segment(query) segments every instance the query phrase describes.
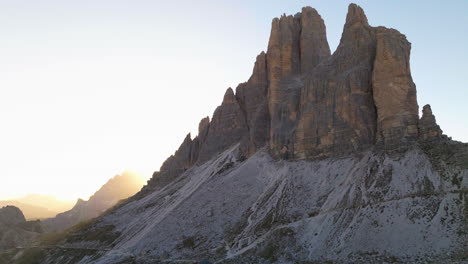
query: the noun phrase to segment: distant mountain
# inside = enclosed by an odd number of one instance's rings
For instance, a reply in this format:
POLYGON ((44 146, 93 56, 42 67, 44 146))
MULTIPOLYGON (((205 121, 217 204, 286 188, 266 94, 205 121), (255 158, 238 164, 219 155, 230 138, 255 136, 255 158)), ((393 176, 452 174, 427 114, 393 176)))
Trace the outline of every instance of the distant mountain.
POLYGON ((24 203, 36 206, 43 207, 44 207, 51 211, 59 212, 63 212, 69 210, 74 206, 74 202, 72 201, 61 200, 49 195, 35 194, 29 194, 25 196, 14 200, 24 203))
POLYGON ((47 232, 51 232, 60 231, 72 226, 82 221, 90 219, 98 216, 106 210, 114 205, 119 201, 135 194, 141 189, 145 182, 141 176, 135 173, 126 171, 121 175, 117 175, 111 179, 105 184, 87 201, 78 198, 78 200, 73 208, 65 212, 58 214, 56 217, 44 220, 43 224, 47 232))
POLYGON ((10 200, 0 201, 0 207, 7 206, 14 206, 19 208, 23 213, 26 219, 27 220, 31 220, 44 219, 54 217, 59 213, 69 210, 73 207, 73 202, 60 200, 52 196, 47 195, 35 194, 29 194, 25 196, 15 199, 10 200))
POLYGON ((6 201, 0 201, 0 207, 9 206, 14 206, 19 208, 23 212, 26 219, 27 220, 33 220, 44 219, 56 216, 59 212, 60 211, 54 211, 50 210, 47 208, 39 206, 37 206, 25 203, 15 200, 8 200, 6 201))
POLYGON ((8 206, 0 208, 0 252, 5 250, 14 248, 19 247, 23 247, 27 245, 37 237, 42 231, 41 225, 39 221, 26 221, 26 219, 22 212, 19 208, 12 206, 8 206))

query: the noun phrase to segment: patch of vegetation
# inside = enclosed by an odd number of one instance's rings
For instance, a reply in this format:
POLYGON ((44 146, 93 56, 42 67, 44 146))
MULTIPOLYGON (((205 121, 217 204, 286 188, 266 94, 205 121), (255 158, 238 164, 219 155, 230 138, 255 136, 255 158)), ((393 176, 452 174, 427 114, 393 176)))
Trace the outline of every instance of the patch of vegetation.
MULTIPOLYGON (((468 144, 455 141, 447 140, 441 140, 441 141, 426 143, 421 143, 421 148, 431 160, 431 162, 436 170, 444 176, 445 176, 444 168, 441 163, 442 160, 445 164, 458 167, 462 169, 468 169, 468 144)), ((451 180, 450 178, 445 180, 451 180)))
POLYGON ((393 256, 387 256, 389 257, 384 257, 384 261, 388 263, 400 263, 400 260, 397 258, 393 256))
POLYGON ((247 227, 248 223, 248 218, 252 213, 251 209, 247 209, 242 215, 239 221, 235 223, 235 224, 228 228, 224 231, 225 240, 230 244, 231 244, 235 237, 239 234, 247 227))
POLYGON ((43 258, 47 257, 46 256, 46 252, 44 249, 40 248, 28 248, 30 249, 25 249, 21 255, 14 263, 17 264, 38 264, 42 262, 43 258))
POLYGON ((224 172, 229 169, 230 169, 234 166, 234 162, 229 162, 225 164, 216 172, 216 174, 220 174, 224 172))
POLYGON ((52 246, 57 245, 62 242, 70 242, 68 243, 83 241, 98 241, 110 245, 120 236, 119 232, 114 231, 115 226, 111 225, 99 225, 98 218, 94 218, 89 220, 83 221, 63 231, 44 235, 39 238, 40 243, 41 245, 52 246))
POLYGON ((182 247, 185 248, 193 249, 195 246, 195 241, 194 237, 188 237, 184 239, 183 239, 182 243, 182 247))
POLYGON ((272 262, 274 262, 277 260, 276 253, 278 250, 276 246, 275 246, 273 242, 269 242, 263 249, 258 252, 258 256, 259 256, 272 262))
POLYGON ((8 264, 13 263, 12 258, 20 251, 16 249, 12 249, 12 250, 5 251, 1 253, 0 254, 0 264, 8 264))
POLYGON ((34 221, 30 221, 19 223, 19 227, 20 227, 26 230, 38 233, 42 233, 43 231, 40 220, 36 220, 34 221))
POLYGON ((75 233, 71 233, 67 238, 66 242, 90 241, 98 241, 105 244, 110 245, 120 236, 119 232, 114 231, 115 227, 114 225, 100 225, 102 226, 97 225, 75 233))
POLYGON ((308 215, 308 217, 314 217, 318 215, 318 211, 312 211, 314 212, 309 212, 308 215))
POLYGON ((223 246, 219 246, 221 247, 216 248, 215 253, 218 255, 225 256, 227 253, 227 251, 225 247, 223 246))

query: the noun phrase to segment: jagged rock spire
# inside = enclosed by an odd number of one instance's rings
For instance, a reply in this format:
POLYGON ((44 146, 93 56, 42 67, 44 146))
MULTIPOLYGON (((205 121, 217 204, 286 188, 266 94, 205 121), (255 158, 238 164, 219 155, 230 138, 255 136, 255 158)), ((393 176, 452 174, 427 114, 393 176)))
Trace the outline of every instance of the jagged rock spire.
POLYGON ((317 11, 311 7, 302 8, 301 19, 300 50, 301 71, 303 74, 308 73, 318 64, 330 55, 330 49, 327 40, 325 23, 317 11))
POLYGON ((430 105, 428 104, 423 107, 422 116, 420 120, 419 121, 419 128, 420 138, 424 140, 429 140, 439 138, 442 136, 442 131, 439 126, 436 122, 435 116, 434 116, 430 105))
POLYGON ((346 20, 345 27, 349 27, 357 23, 361 23, 365 25, 369 25, 368 22, 367 17, 361 7, 353 3, 348 6, 348 10, 346 20))
POLYGON ((221 104, 214 113, 211 122, 207 117, 200 122, 198 136, 193 139, 187 138, 176 153, 161 168, 160 176, 172 166, 177 166, 179 172, 189 166, 206 161, 218 153, 239 142, 241 154, 249 156, 267 144, 273 156, 291 159, 342 155, 366 149, 376 144, 390 150, 406 145, 420 137, 424 139, 438 137, 442 134, 428 106, 424 108, 423 117, 419 120, 415 86, 412 80, 409 64, 411 46, 404 35, 393 29, 370 26, 362 7, 350 3, 339 46, 332 56, 326 37, 326 27, 319 13, 313 7, 305 7, 296 15, 286 15, 273 19, 267 52, 262 52, 257 56, 251 76, 247 82, 239 84, 235 92, 228 87, 221 104))

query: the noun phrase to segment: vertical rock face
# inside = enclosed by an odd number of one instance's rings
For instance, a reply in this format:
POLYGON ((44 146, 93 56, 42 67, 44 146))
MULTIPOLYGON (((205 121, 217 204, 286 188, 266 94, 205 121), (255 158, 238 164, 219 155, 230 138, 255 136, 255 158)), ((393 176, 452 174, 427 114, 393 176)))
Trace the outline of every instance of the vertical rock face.
POLYGON ((326 28, 323 20, 316 10, 310 7, 302 7, 301 20, 300 48, 301 72, 304 74, 309 73, 313 68, 330 55, 330 49, 327 41, 326 32, 326 28))
POLYGON ((262 147, 267 143, 269 130, 269 115, 267 105, 267 92, 268 86, 267 65, 266 54, 263 52, 257 56, 252 75, 248 81, 248 82, 240 84, 236 89, 236 98, 243 111, 249 132, 249 135, 242 142, 243 146, 241 146, 244 155, 249 155, 255 153, 258 149, 262 147))
POLYGON ((301 73, 309 73, 313 68, 330 55, 330 51, 326 37, 325 26, 322 19, 315 9, 306 6, 302 13, 299 13, 294 16, 283 16, 279 19, 273 19, 267 55, 268 76, 269 80, 268 97, 268 105, 270 116, 270 122, 269 145, 273 154, 288 158, 293 151, 294 145, 294 139, 293 139, 299 112, 300 95, 303 84, 301 77, 301 73))
POLYGON ((232 89, 230 87, 226 92, 222 104, 215 111, 209 127, 206 139, 201 146, 199 155, 198 162, 203 162, 209 160, 214 155, 234 144, 239 142, 244 137, 248 135, 248 131, 244 115, 232 89))
POLYGON ((374 99, 377 109, 378 119, 377 140, 382 141, 389 147, 400 144, 404 141, 417 138, 418 134, 417 124, 418 122, 418 106, 416 96, 416 87, 411 78, 409 60, 411 46, 404 36, 395 30, 379 27, 376 31, 377 46, 372 79, 374 95, 374 99))
POLYGON ((376 117, 372 94, 372 84, 371 80, 375 50, 375 40, 372 28, 368 25, 366 17, 361 8, 355 5, 350 5, 340 44, 334 54, 322 63, 315 67, 311 73, 306 79, 301 93, 300 108, 301 116, 298 123, 293 154, 296 158, 306 158, 339 154, 364 148, 374 143, 376 124, 376 117))
POLYGON ((439 138, 443 133, 437 125, 429 107, 425 107, 423 117, 418 121, 418 106, 416 98, 416 88, 411 76, 409 62, 411 46, 404 35, 393 29, 369 26, 367 17, 359 6, 350 4, 340 42, 332 56, 326 37, 326 26, 316 10, 305 6, 300 13, 273 19, 267 53, 263 52, 257 56, 252 74, 247 82, 239 84, 235 95, 231 88, 227 90, 222 105, 217 108, 211 121, 207 117, 200 122, 199 135, 192 140, 188 136, 177 152, 167 160, 155 177, 172 180, 194 164, 200 164, 234 144, 240 143, 239 153, 247 158, 266 145, 273 156, 288 159, 312 159, 318 157, 335 156, 363 150, 375 145, 388 150, 397 149, 419 139, 439 138))
POLYGON ((437 125, 435 117, 432 112, 431 106, 426 104, 423 108, 423 114, 420 120, 418 125, 420 138, 423 140, 427 140, 436 139, 442 137, 442 131, 438 125, 437 125))
POLYGON ((199 144, 198 137, 196 141, 192 141, 190 133, 185 137, 183 142, 175 153, 175 154, 170 156, 161 166, 160 171, 154 173, 153 176, 148 184, 155 188, 159 188, 165 185, 170 182, 194 164, 194 160, 198 157, 199 144))

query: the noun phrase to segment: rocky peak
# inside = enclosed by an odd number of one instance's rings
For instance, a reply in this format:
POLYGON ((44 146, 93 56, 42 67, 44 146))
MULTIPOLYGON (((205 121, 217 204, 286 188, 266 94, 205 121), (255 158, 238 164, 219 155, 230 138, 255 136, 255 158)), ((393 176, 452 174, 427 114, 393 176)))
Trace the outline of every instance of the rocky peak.
POLYGON ((204 118, 199 122, 198 131, 198 135, 197 137, 202 141, 203 141, 207 134, 210 122, 210 118, 208 116, 204 118))
POLYGON ((225 104, 236 103, 236 99, 233 91, 232 88, 229 87, 226 91, 224 96, 222 104, 225 104))
POLYGON ((357 23, 360 23, 365 25, 369 25, 368 22, 367 17, 361 7, 353 3, 348 6, 348 10, 346 19, 345 28, 348 27, 352 26, 357 23))
POLYGON ((442 133, 426 108, 424 116, 419 120, 415 85, 412 80, 409 64, 411 45, 403 34, 393 29, 370 26, 362 8, 350 3, 340 42, 335 52, 331 55, 327 40, 325 22, 313 7, 305 7, 296 15, 286 15, 273 19, 267 52, 261 52, 256 58, 252 74, 247 82, 239 84, 235 93, 231 88, 227 89, 221 105, 215 109, 211 122, 207 117, 200 122, 199 135, 192 140, 186 139, 177 152, 166 161, 157 176, 162 179, 168 174, 172 179, 194 164, 201 164, 236 143, 240 143, 240 154, 248 157, 266 145, 273 156, 288 159, 311 159, 319 157, 338 156, 364 150, 376 145, 387 150, 394 150, 426 137, 438 136, 442 133))
POLYGON ((330 50, 326 36, 326 28, 323 20, 317 11, 311 7, 302 7, 301 20, 300 49, 301 71, 304 74, 310 72, 313 68, 330 55, 330 50))
POLYGON ((18 208, 14 206, 6 206, 1 208, 0 209, 0 224, 16 224, 26 222, 26 220, 21 210, 18 208))
POLYGON ((263 50, 256 58, 256 60, 254 66, 253 72, 249 80, 250 84, 264 85, 266 84, 268 80, 267 73, 267 67, 266 54, 263 50))
POLYGON ((235 143, 238 143, 244 136, 248 134, 248 130, 244 114, 238 101, 232 89, 228 88, 224 96, 222 104, 214 111, 213 117, 209 126, 208 132, 206 139, 200 147, 198 158, 197 162, 203 162, 209 160, 214 155, 225 149, 235 143))
POLYGON ((420 120, 419 121, 419 128, 420 138, 423 140, 429 140, 439 138, 443 135, 441 130, 439 126, 436 122, 436 119, 429 104, 428 104, 423 107, 422 116, 420 120))

